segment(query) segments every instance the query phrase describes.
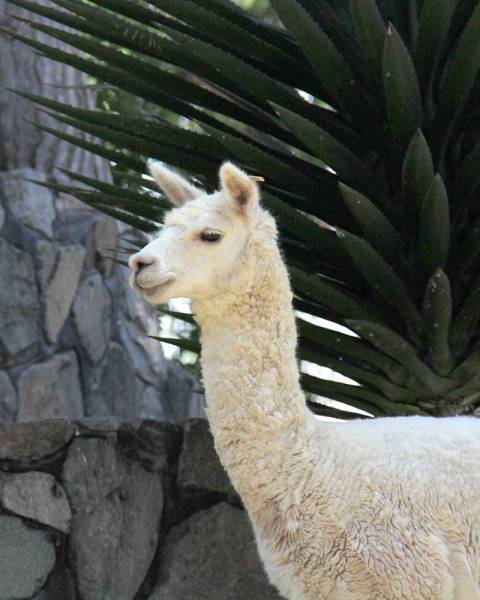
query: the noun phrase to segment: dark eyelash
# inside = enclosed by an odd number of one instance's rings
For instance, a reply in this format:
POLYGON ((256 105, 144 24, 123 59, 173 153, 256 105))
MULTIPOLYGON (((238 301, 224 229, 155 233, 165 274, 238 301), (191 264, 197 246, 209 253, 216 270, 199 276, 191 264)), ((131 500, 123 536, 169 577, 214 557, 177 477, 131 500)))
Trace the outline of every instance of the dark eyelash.
POLYGON ((217 232, 211 232, 205 231, 200 234, 200 239, 203 241, 213 243, 219 241, 221 237, 221 233, 217 232))

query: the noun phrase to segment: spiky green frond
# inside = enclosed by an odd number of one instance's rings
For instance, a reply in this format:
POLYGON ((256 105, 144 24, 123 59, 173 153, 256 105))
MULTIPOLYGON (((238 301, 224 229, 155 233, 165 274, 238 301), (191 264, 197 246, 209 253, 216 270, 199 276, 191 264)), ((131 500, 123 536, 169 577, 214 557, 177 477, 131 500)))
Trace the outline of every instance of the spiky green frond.
POLYGON ((480 373, 480 160, 478 96, 480 89, 480 2, 444 0, 271 0, 285 28, 272 27, 224 0, 54 0, 49 8, 28 0, 8 0, 52 21, 49 25, 30 22, 31 27, 72 47, 69 52, 18 33, 7 32, 49 58, 66 63, 166 111, 172 118, 169 123, 147 113, 134 115, 83 110, 23 93, 57 118, 60 127, 43 129, 108 159, 123 171, 112 185, 72 176, 90 189, 66 185, 61 188, 87 203, 146 231, 154 230, 166 204, 145 178, 147 159, 153 157, 184 170, 214 189, 219 165, 227 157, 264 179, 263 201, 277 218, 299 312, 300 358, 333 369, 361 385, 328 382, 318 377, 304 376, 303 385, 308 393, 349 404, 354 413, 309 400, 312 411, 347 419, 360 409, 372 415, 461 412, 479 403, 480 373), (359 337, 325 329, 322 321, 308 322, 301 313, 347 327, 359 337), (62 123, 97 137, 99 142, 88 142, 61 130, 62 123), (173 124, 182 117, 195 124, 194 130, 173 124))

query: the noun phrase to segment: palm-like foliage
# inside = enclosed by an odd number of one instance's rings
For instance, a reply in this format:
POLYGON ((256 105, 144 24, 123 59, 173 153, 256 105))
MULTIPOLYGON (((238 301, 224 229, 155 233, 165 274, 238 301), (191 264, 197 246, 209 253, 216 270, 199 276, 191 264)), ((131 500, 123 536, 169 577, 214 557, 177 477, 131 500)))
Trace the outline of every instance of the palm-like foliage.
MULTIPOLYGON (((480 170, 480 114, 478 109, 480 54, 480 5, 477 0, 349 0, 271 0, 286 29, 266 25, 224 0, 54 0, 55 8, 46 8, 28 0, 9 0, 72 29, 30 23, 33 27, 76 48, 71 54, 21 36, 17 37, 52 59, 62 61, 198 124, 194 132, 147 115, 114 114, 77 109, 32 96, 60 121, 97 136, 103 144, 89 144, 56 130, 55 134, 111 160, 127 176, 113 185, 77 177, 93 189, 64 188, 85 202, 146 231, 153 230, 166 206, 162 197, 146 192, 145 161, 150 156, 185 170, 209 187, 215 187, 218 164, 228 158, 265 179, 263 201, 277 217, 299 310, 348 327, 360 337, 333 332, 299 318, 300 358, 331 368, 361 383, 360 387, 304 376, 304 389, 377 415, 461 412, 471 410, 480 399, 480 229, 478 225, 480 170)), ((318 413, 344 417, 349 414, 317 404, 312 406, 318 413)))

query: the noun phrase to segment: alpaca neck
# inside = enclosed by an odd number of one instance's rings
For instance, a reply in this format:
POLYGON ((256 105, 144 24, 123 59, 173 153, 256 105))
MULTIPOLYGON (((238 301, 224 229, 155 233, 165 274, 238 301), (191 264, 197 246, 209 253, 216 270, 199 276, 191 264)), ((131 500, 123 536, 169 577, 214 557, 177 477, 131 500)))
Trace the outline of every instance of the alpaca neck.
POLYGON ((280 485, 282 467, 288 463, 285 453, 293 451, 300 437, 313 427, 313 417, 306 407, 304 395, 300 387, 296 356, 296 330, 291 301, 292 296, 286 270, 275 246, 269 256, 264 257, 265 267, 244 292, 231 297, 195 303, 194 309, 202 331, 202 368, 207 401, 207 413, 219 456, 247 506, 254 500, 262 502, 258 490, 263 489, 264 493, 274 495, 272 477, 280 485))

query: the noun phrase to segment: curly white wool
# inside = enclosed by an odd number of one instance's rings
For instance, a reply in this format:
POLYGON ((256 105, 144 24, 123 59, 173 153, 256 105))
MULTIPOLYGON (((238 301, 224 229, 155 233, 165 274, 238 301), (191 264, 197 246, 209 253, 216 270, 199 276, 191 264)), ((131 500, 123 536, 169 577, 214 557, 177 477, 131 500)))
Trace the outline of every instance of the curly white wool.
POLYGON ((137 259, 147 265, 142 279, 147 287, 173 273, 170 283, 151 293, 150 301, 161 302, 178 295, 189 296, 202 330, 202 361, 209 419, 218 453, 243 500, 251 519, 261 557, 271 580, 289 600, 480 600, 480 422, 472 418, 385 418, 344 423, 318 422, 306 408, 296 362, 296 333, 289 278, 277 245, 275 224, 271 216, 259 206, 257 184, 229 162, 220 169, 221 191, 208 196, 161 166, 152 166, 152 173, 163 190, 179 208, 172 210, 159 237, 130 260, 135 271, 137 259), (221 231, 224 239, 214 247, 199 243, 198 232, 206 227, 221 231))

